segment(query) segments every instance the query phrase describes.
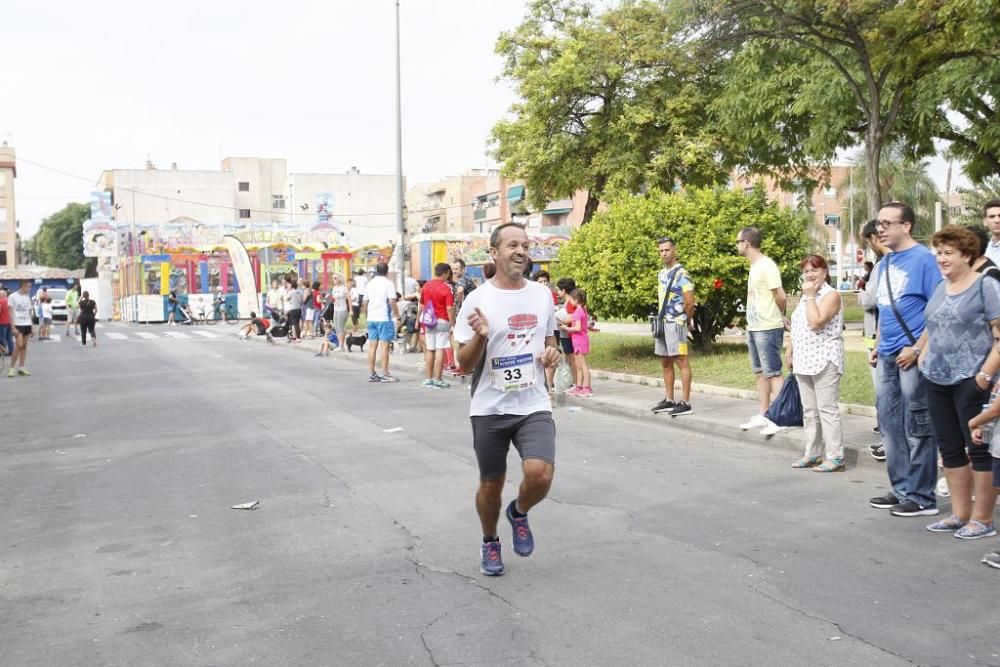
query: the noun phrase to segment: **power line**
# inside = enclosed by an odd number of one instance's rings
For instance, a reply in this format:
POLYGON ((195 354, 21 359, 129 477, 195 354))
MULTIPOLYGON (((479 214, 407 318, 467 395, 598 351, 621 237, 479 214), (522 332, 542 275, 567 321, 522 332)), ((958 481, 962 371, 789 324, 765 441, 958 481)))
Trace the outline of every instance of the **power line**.
MULTIPOLYGON (((139 195, 196 206, 200 206, 231 211, 248 211, 272 216, 276 215, 285 216, 302 216, 313 217, 316 213, 289 211, 285 213, 276 213, 271 210, 248 209, 220 204, 195 201, 139 190, 133 187, 115 185, 117 189, 139 195)), ((39 163, 23 157, 19 155, 17 160, 54 173, 84 181, 93 185, 93 179, 39 163)), ((342 218, 388 216, 397 216, 396 211, 381 213, 338 213, 335 217, 342 218)), ((432 211, 438 211, 465 208, 469 204, 455 204, 428 209, 432 211)), ((396 227, 395 223, 371 226, 367 228, 373 229, 385 227, 396 227)), ((423 211, 415 210, 412 213, 420 213, 423 211)), ((41 200, 46 197, 34 197, 41 200)), ((48 197, 53 199, 57 197, 48 197)))

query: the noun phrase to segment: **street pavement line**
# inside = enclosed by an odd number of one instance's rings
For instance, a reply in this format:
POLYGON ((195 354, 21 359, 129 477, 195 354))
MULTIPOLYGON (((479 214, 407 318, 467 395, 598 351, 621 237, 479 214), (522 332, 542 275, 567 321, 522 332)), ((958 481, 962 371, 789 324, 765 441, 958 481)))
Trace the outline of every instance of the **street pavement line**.
POLYGON ((172 338, 183 339, 188 339, 191 337, 184 333, 178 332, 166 331, 168 332, 164 332, 164 336, 167 336, 172 338))
POLYGON ((147 340, 154 339, 159 339, 158 335, 148 332, 135 332, 137 336, 147 340))
POLYGON ((58 334, 50 334, 50 339, 53 341, 58 342, 62 340, 62 337, 58 334))
POLYGON ((108 332, 104 335, 113 340, 128 340, 128 336, 124 334, 115 332, 108 332))
POLYGON ((190 333, 210 339, 218 338, 218 334, 213 333, 208 331, 195 330, 190 333))

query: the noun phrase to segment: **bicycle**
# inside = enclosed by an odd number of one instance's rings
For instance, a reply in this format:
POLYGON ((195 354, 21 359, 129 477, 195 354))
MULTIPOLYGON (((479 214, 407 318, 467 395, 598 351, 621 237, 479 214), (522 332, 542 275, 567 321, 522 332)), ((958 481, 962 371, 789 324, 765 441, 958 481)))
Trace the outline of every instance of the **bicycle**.
POLYGON ((215 302, 213 305, 212 318, 209 319, 207 311, 203 312, 205 324, 209 325, 213 325, 224 319, 227 324, 233 325, 238 323, 239 319, 235 307, 230 304, 215 302))

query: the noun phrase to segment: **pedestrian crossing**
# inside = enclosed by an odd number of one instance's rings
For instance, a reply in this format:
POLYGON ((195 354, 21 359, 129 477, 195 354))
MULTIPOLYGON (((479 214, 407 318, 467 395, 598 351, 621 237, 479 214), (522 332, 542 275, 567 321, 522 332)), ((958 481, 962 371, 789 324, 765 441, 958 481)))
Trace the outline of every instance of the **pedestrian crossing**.
MULTIPOLYGON (((151 329, 141 331, 123 327, 114 327, 114 330, 108 330, 113 327, 103 327, 102 331, 98 333, 98 339, 103 342, 113 343, 122 342, 140 343, 179 341, 218 341, 236 338, 238 331, 234 326, 231 330, 215 331, 186 327, 184 331, 151 329)), ((56 334, 52 334, 49 339, 54 342, 62 341, 68 337, 56 334)), ((79 342, 79 336, 67 338, 79 342)))

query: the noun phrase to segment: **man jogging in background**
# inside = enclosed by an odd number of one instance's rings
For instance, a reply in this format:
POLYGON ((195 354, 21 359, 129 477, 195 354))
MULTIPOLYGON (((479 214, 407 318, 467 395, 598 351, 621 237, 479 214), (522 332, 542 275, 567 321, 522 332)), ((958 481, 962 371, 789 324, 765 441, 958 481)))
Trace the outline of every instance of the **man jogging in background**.
POLYGON ((368 348, 369 382, 397 382, 398 380, 389 373, 389 344, 396 339, 396 331, 393 321, 399 319, 396 288, 388 278, 388 263, 381 262, 376 265, 376 276, 366 283, 363 304, 367 309, 366 316, 369 350, 368 348), (375 370, 377 352, 382 353, 382 376, 378 375, 375 370))
POLYGON ((28 341, 33 332, 32 321, 33 302, 30 296, 31 280, 22 280, 18 290, 8 298, 8 303, 11 313, 15 339, 14 351, 11 355, 11 364, 7 377, 13 377, 17 374, 25 376, 31 375, 25 367, 26 356, 28 341))
POLYGON ((659 306, 658 317, 661 335, 654 337, 654 353, 660 357, 665 389, 665 398, 652 408, 654 413, 666 412, 672 416, 691 414, 690 396, 692 377, 688 354, 688 323, 694 312, 694 286, 686 270, 677 260, 676 244, 673 239, 665 237, 658 240, 658 249, 663 266, 658 275, 658 296, 659 306), (680 369, 683 400, 675 402, 675 365, 680 369))
POLYGON ((458 355, 462 368, 474 369, 470 410, 474 447, 481 477, 475 501, 482 528, 480 572, 491 577, 504 574, 498 529, 509 447, 513 443, 522 460, 523 479, 516 499, 507 505, 505 514, 513 529, 513 551, 524 558, 533 552, 534 542, 526 514, 548 494, 554 474, 555 434, 551 403, 544 382, 544 369, 559 363, 554 332, 556 327, 549 288, 523 278, 529 262, 529 240, 521 224, 505 223, 491 232, 490 253, 497 269, 496 276, 467 296, 457 319, 455 337, 461 346, 458 355))

